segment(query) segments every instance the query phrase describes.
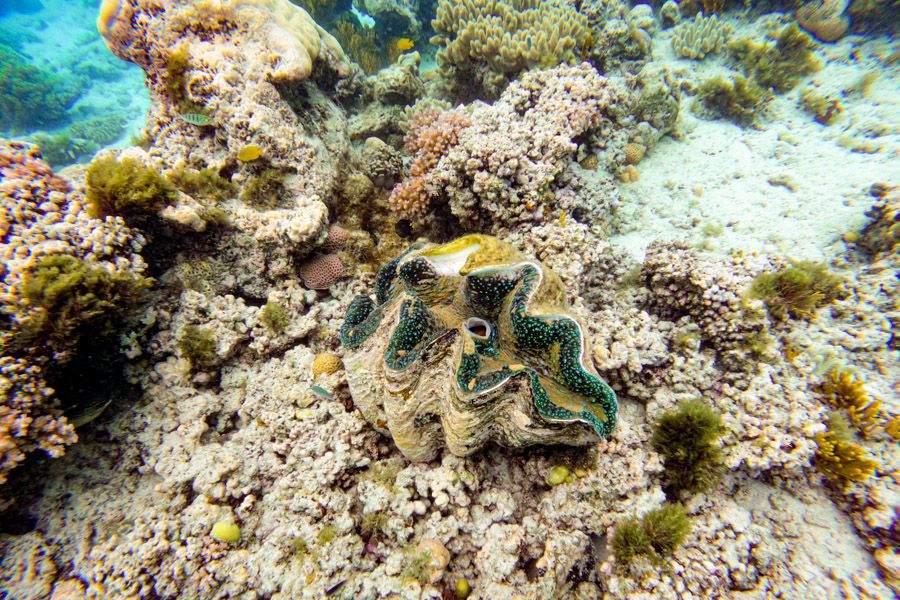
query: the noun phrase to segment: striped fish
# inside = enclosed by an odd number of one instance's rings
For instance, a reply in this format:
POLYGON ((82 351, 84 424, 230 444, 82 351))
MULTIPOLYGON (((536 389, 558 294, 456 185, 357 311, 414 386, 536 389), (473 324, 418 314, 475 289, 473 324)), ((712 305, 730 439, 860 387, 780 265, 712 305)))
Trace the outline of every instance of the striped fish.
POLYGON ((200 113, 179 113, 178 116, 184 121, 196 126, 210 126, 214 124, 214 120, 207 115, 200 113))

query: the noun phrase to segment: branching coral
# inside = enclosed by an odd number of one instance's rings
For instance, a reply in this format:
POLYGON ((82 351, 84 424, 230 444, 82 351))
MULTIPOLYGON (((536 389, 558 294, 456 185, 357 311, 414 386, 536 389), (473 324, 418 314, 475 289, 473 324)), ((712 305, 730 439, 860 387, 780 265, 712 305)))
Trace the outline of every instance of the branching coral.
POLYGON ((732 29, 717 18, 716 14, 706 18, 699 12, 693 21, 686 21, 675 28, 672 40, 672 45, 676 55, 697 60, 702 59, 708 54, 719 53, 725 46, 732 29))
POLYGON ((659 508, 645 513, 640 519, 634 518, 625 520, 616 526, 611 543, 617 563, 622 567, 627 567, 635 558, 643 557, 658 565, 682 544, 690 531, 690 523, 683 505, 677 503, 665 504, 659 508))
POLYGON ((376 278, 376 304, 369 296, 358 296, 351 305, 341 331, 348 380, 355 404, 376 428, 391 435, 403 454, 412 460, 431 460, 445 444, 455 455, 468 456, 490 442, 514 448, 542 443, 583 445, 609 435, 615 426, 617 406, 614 392, 595 375, 587 353, 584 332, 566 306, 565 291, 556 275, 536 261, 530 260, 494 237, 471 235, 441 246, 417 245, 383 267, 376 278))
POLYGON ((492 105, 477 103, 463 113, 458 109, 435 121, 434 127, 427 125, 413 129, 408 147, 425 155, 413 163, 415 174, 396 192, 393 204, 411 212, 419 212, 430 203, 449 205, 450 212, 469 230, 490 229, 518 222, 541 221, 561 210, 582 214, 589 210, 600 219, 610 208, 610 198, 599 199, 586 209, 585 200, 574 193, 559 194, 564 185, 572 186, 577 178, 572 172, 561 178, 577 149, 576 139, 593 130, 611 124, 608 115, 623 98, 621 93, 586 63, 575 67, 561 66, 547 71, 531 71, 507 88, 500 100, 492 105))
POLYGON ((436 17, 431 23, 436 33, 431 42, 440 47, 437 59, 442 68, 473 74, 482 67, 496 74, 514 74, 531 67, 551 67, 574 58, 577 52, 587 45, 590 36, 586 18, 569 3, 561 0, 466 0, 460 1, 439 0, 436 17))
POLYGON ((144 165, 136 159, 128 158, 120 160, 111 155, 93 160, 88 168, 86 176, 86 196, 90 203, 88 211, 92 217, 120 216, 131 224, 138 224, 145 221, 177 198, 175 187, 155 169, 144 165))
POLYGON ((813 317, 815 310, 845 295, 844 280, 830 272, 824 265, 810 261, 793 262, 789 267, 774 273, 763 273, 756 277, 749 290, 751 296, 764 300, 770 314, 777 319, 782 319, 802 317, 807 319, 813 317))
POLYGON ((656 422, 651 442, 657 452, 663 456, 665 464, 665 475, 667 491, 672 495, 676 495, 683 491, 692 492, 706 491, 720 478, 722 470, 722 451, 717 445, 717 440, 724 432, 720 416, 699 399, 682 403, 676 411, 664 414, 656 422))
POLYGON ((428 174, 449 151, 457 145, 460 132, 473 123, 463 110, 453 110, 442 112, 435 110, 425 110, 415 114, 410 118, 409 131, 405 140, 407 153, 414 158, 410 169, 408 178, 394 189, 389 200, 392 209, 399 217, 408 218, 424 215, 429 205, 429 194, 425 189, 428 174))

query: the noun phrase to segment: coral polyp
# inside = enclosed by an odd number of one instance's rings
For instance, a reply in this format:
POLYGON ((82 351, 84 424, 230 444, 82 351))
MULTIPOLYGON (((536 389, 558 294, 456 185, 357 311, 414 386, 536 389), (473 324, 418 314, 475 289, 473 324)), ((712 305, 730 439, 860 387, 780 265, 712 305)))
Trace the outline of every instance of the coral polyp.
POLYGON ((376 300, 359 295, 350 306, 340 338, 348 349, 345 360, 351 392, 363 415, 381 432, 390 434, 402 452, 411 460, 431 460, 445 444, 454 455, 467 456, 490 442, 509 447, 549 444, 585 445, 609 436, 616 424, 617 401, 614 391, 596 375, 585 352, 585 333, 568 308, 562 283, 552 271, 496 238, 473 234, 443 245, 417 244, 383 267, 376 278, 376 300))

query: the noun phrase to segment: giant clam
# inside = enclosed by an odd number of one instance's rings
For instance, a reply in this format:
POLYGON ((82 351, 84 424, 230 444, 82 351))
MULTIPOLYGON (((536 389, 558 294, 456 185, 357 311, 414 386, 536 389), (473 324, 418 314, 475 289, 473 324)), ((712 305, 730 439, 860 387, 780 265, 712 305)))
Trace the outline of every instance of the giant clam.
POLYGON ((417 244, 379 270, 376 280, 376 299, 357 295, 350 307, 339 337, 347 349, 344 359, 351 395, 367 420, 383 433, 391 435, 404 456, 415 461, 432 460, 444 445, 457 456, 467 456, 490 443, 508 447, 548 444, 588 445, 608 436, 616 425, 617 402, 613 390, 596 375, 588 357, 583 327, 570 315, 563 285, 555 273, 496 238, 471 234, 444 245, 417 244))

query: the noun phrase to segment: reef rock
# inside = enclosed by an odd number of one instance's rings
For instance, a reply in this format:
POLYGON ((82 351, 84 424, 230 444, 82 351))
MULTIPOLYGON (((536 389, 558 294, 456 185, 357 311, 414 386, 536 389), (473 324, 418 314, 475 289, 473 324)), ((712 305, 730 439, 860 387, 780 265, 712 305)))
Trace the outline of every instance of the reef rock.
POLYGON ((585 331, 569 312, 562 283, 552 271, 492 236, 470 235, 444 245, 416 244, 381 269, 376 280, 377 303, 367 296, 358 296, 350 306, 340 339, 348 350, 344 358, 351 395, 367 420, 383 433, 390 434, 405 456, 414 461, 432 460, 444 444, 456 456, 470 455, 490 442, 509 447, 548 444, 587 445, 609 436, 616 424, 617 401, 613 390, 598 378, 585 351, 585 331))

